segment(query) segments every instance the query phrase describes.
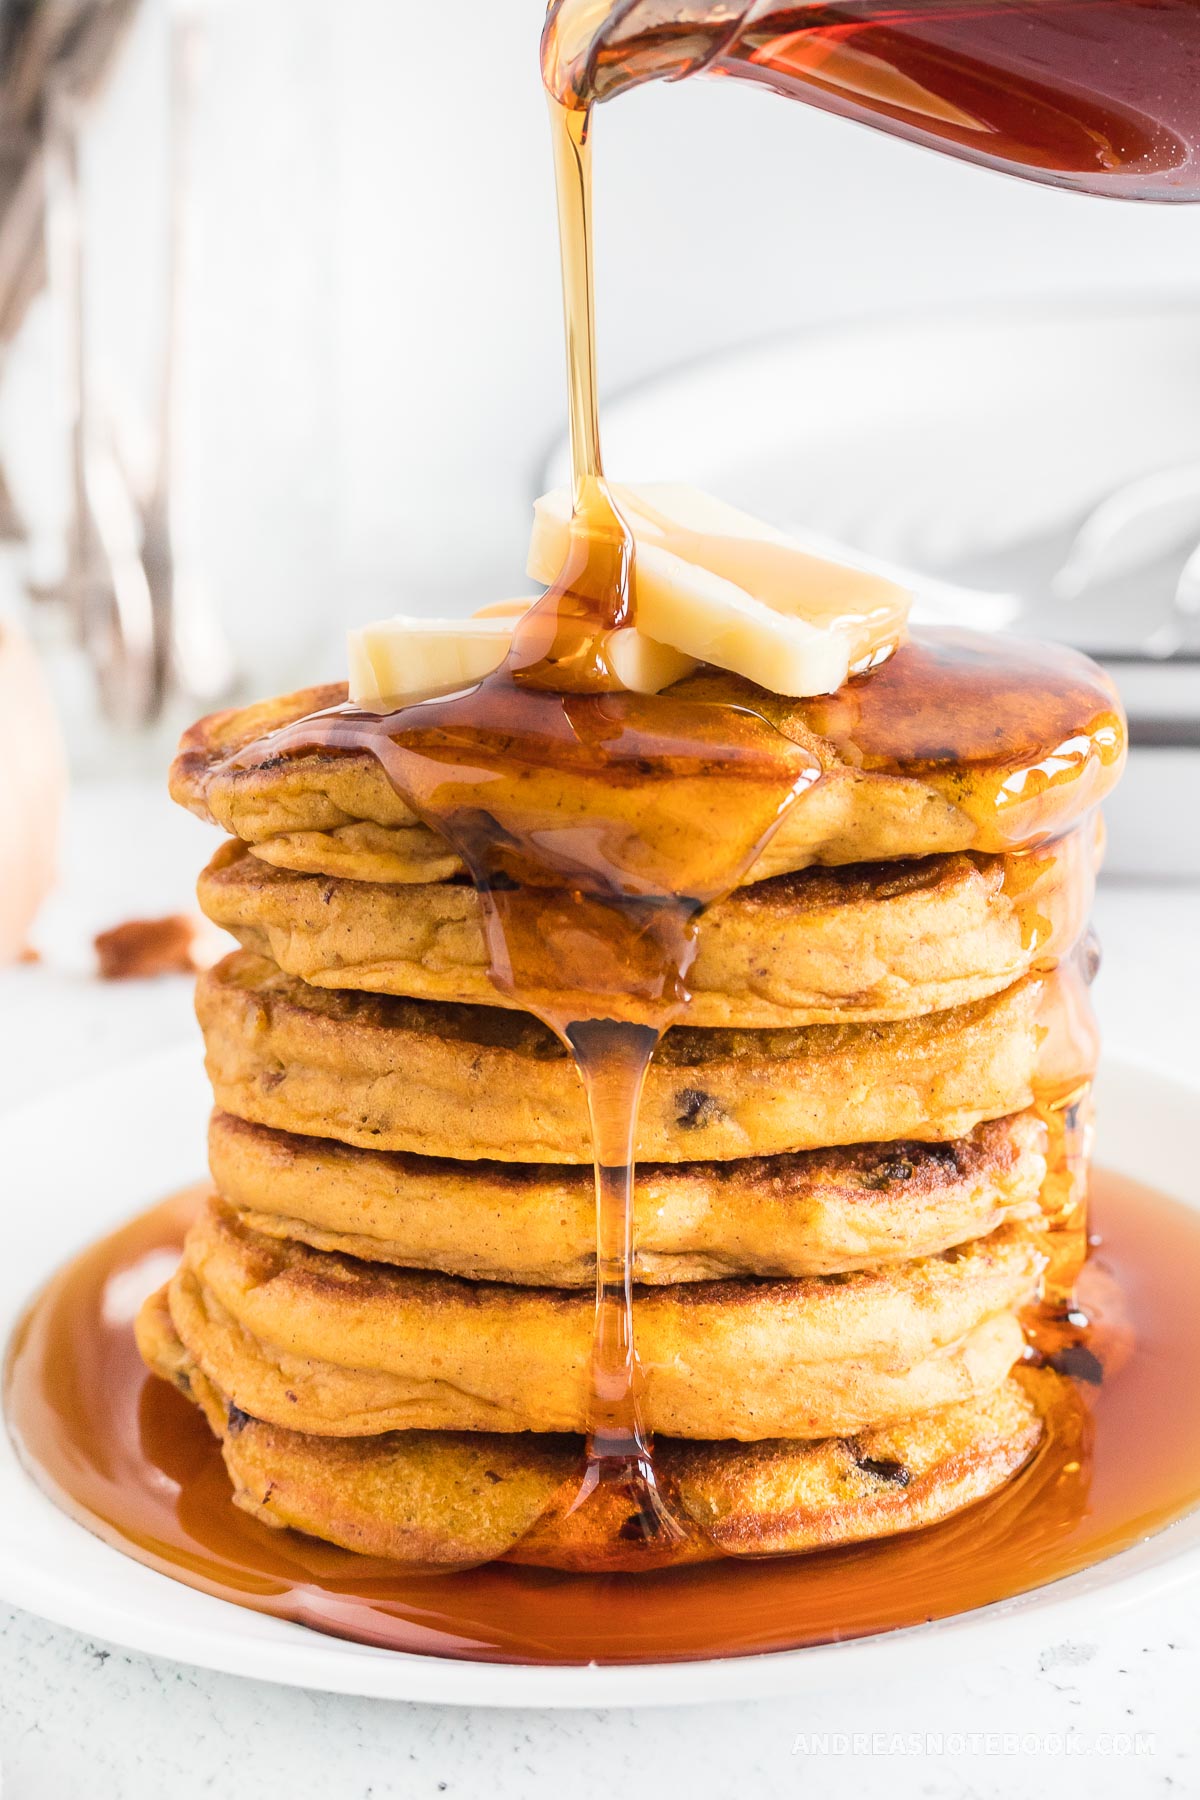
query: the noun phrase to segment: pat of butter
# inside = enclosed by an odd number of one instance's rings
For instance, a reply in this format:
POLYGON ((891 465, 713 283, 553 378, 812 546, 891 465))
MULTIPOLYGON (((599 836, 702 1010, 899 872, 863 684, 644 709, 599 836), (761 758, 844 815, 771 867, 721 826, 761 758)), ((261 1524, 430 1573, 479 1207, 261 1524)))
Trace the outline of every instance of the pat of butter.
POLYGON ((643 694, 657 694, 694 671, 698 660, 647 636, 639 629, 625 627, 610 633, 606 646, 609 664, 624 686, 631 691, 643 694))
POLYGON ((352 704, 369 711, 389 710, 407 701, 453 692, 473 685, 499 667, 508 653, 512 636, 512 617, 489 619, 422 619, 399 615, 353 630, 348 634, 349 694, 352 704))
MULTIPOLYGON (((773 691, 794 696, 834 691, 853 670, 865 668, 890 653, 903 634, 911 601, 910 592, 875 572, 807 552, 778 530, 698 490, 675 484, 615 487, 612 493, 635 538, 634 589, 637 629, 683 654, 738 673, 773 691)), ((570 543, 571 502, 566 490, 554 490, 537 501, 527 569, 532 578, 550 582, 562 566, 570 543)))
MULTIPOLYGON (((606 647, 614 674, 631 692, 656 693, 687 676, 701 661, 737 674, 773 692, 795 697, 833 692, 852 674, 889 655, 904 632, 911 598, 907 590, 870 570, 808 552, 777 530, 693 488, 665 484, 612 490, 635 539, 634 575, 635 624, 611 633, 606 647)), ((363 627, 349 636, 350 692, 354 704, 377 711, 471 686, 498 668, 508 654, 515 624, 534 601, 519 599, 490 603, 469 620, 429 620, 400 616, 363 627)), ((568 560, 572 514, 569 494, 557 489, 536 502, 527 572, 550 587, 568 560)))
POLYGON ((790 697, 832 692, 842 685, 849 673, 849 641, 843 633, 772 611, 734 582, 688 562, 655 544, 637 545, 634 579, 639 626, 663 645, 746 678, 771 691, 790 697))

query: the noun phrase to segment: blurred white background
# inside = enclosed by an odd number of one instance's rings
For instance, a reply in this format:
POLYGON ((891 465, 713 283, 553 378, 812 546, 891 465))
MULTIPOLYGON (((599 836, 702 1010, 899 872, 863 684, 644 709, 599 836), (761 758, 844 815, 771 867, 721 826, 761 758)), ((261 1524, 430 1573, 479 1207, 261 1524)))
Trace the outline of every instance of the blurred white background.
MULTIPOLYGON (((183 526, 191 560, 228 627, 245 688, 261 690, 339 674, 344 626, 384 611, 460 610, 524 588, 523 553, 538 467, 563 418, 562 351, 550 165, 536 54, 543 0, 466 0, 434 9, 415 0, 243 0, 211 6, 194 147, 194 189, 187 236, 183 345, 183 526)), ((1176 293, 1200 290, 1200 210, 1090 201, 991 175, 732 83, 697 82, 636 92, 602 111, 596 129, 601 380, 608 393, 709 350, 813 323, 1007 296, 1176 293)), ((162 316, 158 300, 164 228, 165 0, 148 0, 86 135, 83 175, 94 272, 88 304, 94 377, 130 421, 148 417, 162 316)), ((31 536, 26 565, 44 581, 61 566, 67 471, 60 323, 44 298, 31 311, 0 380, 0 451, 31 536)))

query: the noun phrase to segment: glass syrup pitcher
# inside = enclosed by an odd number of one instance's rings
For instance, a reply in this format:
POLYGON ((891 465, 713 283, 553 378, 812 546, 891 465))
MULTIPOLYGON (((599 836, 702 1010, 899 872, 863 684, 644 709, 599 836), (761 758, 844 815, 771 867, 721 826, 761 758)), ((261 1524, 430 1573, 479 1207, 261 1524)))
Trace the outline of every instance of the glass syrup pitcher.
POLYGON ((1200 0, 865 0, 689 4, 673 0, 552 0, 542 40, 543 79, 551 95, 569 108, 579 109, 652 79, 677 80, 698 73, 755 81, 782 94, 970 161, 1035 180, 1098 195, 1160 201, 1200 201, 1200 0))

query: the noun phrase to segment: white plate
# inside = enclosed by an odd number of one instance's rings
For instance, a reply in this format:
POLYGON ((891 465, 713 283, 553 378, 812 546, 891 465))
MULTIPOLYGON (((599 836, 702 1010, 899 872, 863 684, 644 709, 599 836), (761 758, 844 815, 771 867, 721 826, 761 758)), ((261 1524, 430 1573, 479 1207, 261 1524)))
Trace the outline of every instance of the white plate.
MULTIPOLYGON (((1200 1512, 1114 1559, 1030 1595, 927 1627, 834 1646, 721 1661, 635 1667, 535 1668, 421 1657, 351 1644, 205 1596, 127 1559, 60 1513, 30 1482, 4 1434, 0 1439, 0 1597, 62 1624, 130 1648, 226 1672, 355 1695, 457 1704, 571 1706, 669 1704, 806 1692, 885 1678, 889 1667, 918 1660, 929 1678, 1023 1635, 1030 1644, 1059 1629, 1078 1635, 1095 1615, 1200 1577, 1200 1512)), ((9 1251, 0 1268, 0 1335, 5 1341, 25 1302, 56 1266, 89 1240, 170 1191, 200 1177, 209 1097, 197 1051, 187 1047, 0 1116, 0 1164, 6 1176, 9 1251)), ((1200 1178, 1193 1157, 1197 1091, 1131 1064, 1109 1059, 1099 1084, 1100 1156, 1105 1163, 1200 1207, 1200 1178)))

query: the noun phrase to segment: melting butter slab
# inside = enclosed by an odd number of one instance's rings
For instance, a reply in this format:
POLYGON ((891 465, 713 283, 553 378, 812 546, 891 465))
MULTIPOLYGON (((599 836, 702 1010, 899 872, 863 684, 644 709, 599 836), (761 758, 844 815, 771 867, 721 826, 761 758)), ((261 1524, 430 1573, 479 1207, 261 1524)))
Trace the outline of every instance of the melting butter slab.
POLYGON ((394 697, 414 698, 449 692, 475 684, 502 664, 511 643, 511 625, 503 619, 431 620, 399 615, 380 624, 351 631, 348 635, 348 649, 351 699, 360 706, 374 706, 394 697))
MULTIPOLYGON (((891 653, 905 632, 912 592, 854 562, 816 556, 773 527, 697 489, 679 483, 614 487, 614 497, 635 538, 634 595, 638 627, 647 635, 701 661, 743 676, 771 692, 798 697, 837 690, 850 672, 864 670, 891 653)), ((550 584, 567 561, 572 508, 567 490, 554 490, 537 501, 527 569, 532 578, 550 584)))

